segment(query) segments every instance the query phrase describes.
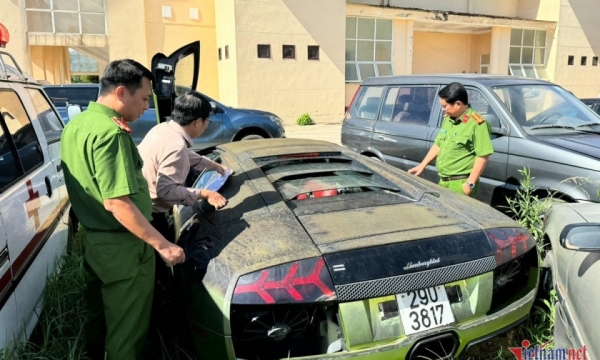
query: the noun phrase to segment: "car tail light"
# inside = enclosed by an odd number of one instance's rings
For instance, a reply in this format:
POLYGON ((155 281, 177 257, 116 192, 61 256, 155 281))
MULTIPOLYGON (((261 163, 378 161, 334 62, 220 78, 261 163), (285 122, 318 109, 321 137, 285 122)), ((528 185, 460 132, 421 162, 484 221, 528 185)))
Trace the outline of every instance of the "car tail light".
POLYGON ((493 312, 502 307, 513 297, 524 291, 529 290, 528 286, 533 287, 537 286, 537 282, 533 283, 529 282, 530 275, 532 268, 537 265, 537 254, 536 243, 532 236, 525 230, 521 228, 501 228, 486 231, 487 236, 491 241, 495 248, 495 253, 496 267, 493 273, 493 293, 491 306, 490 310, 493 312))
POLYGON ((359 86, 356 91, 345 113, 344 120, 347 120, 351 118, 350 112, 353 106, 355 100, 361 88, 360 86, 359 86))
POLYGON ((324 301, 331 301, 337 299, 333 286, 332 278, 322 258, 314 258, 294 262, 277 266, 245 275, 239 279, 233 294, 232 304, 244 304, 248 305, 271 304, 310 303, 324 301))
POLYGON ((486 234, 496 249, 495 253, 496 263, 499 266, 517 258, 536 246, 536 243, 532 236, 524 229, 520 228, 497 228, 497 229, 486 230, 486 234))

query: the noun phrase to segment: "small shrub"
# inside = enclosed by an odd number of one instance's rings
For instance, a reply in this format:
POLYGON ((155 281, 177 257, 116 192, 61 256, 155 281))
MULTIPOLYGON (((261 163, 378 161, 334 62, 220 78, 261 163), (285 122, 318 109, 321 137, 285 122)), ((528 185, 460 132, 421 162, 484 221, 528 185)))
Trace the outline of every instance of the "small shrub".
POLYGON ((309 125, 313 125, 314 123, 309 114, 307 113, 303 113, 296 121, 297 125, 302 126, 309 125))

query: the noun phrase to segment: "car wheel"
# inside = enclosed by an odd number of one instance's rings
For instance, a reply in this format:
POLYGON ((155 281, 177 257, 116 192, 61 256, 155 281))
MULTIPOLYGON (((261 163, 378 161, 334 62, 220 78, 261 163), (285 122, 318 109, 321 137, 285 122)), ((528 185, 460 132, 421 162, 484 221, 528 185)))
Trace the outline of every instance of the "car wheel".
POLYGON ((250 134, 252 135, 247 135, 241 138, 240 141, 253 140, 263 139, 265 138, 261 136, 256 134, 250 134))
POLYGON ((548 295, 553 288, 553 284, 552 265, 554 260, 553 257, 553 250, 548 250, 544 259, 543 264, 544 272, 541 279, 542 283, 542 290, 548 295))

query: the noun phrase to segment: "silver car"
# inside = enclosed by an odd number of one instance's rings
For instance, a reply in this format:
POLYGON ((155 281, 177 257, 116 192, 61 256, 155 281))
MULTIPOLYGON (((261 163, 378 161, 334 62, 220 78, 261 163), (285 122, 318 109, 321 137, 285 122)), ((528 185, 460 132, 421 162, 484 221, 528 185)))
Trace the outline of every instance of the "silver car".
MULTIPOLYGON (((481 185, 476 197, 483 202, 496 206, 505 205, 505 196, 512 196, 518 187, 521 176, 519 170, 529 166, 538 197, 557 196, 568 202, 598 201, 597 188, 600 181, 600 117, 593 111, 565 89, 547 81, 509 76, 464 74, 460 75, 415 75, 369 78, 362 83, 349 108, 342 126, 341 137, 342 144, 367 156, 374 157, 406 171, 420 163, 432 145, 440 128, 443 117, 437 94, 442 87, 455 81, 463 84, 469 92, 469 104, 491 124, 494 151, 481 177, 481 185)), ((421 174, 425 179, 438 182, 436 167, 432 164, 421 174)))
POLYGON ((557 297, 555 316, 554 340, 556 348, 571 349, 578 349, 586 352, 588 359, 600 359, 600 324, 598 320, 598 316, 600 297, 600 205, 588 203, 582 204, 561 204, 552 206, 546 215, 544 238, 548 243, 551 249, 545 256, 544 263, 550 270, 546 279, 546 289, 552 288, 556 291, 557 297))

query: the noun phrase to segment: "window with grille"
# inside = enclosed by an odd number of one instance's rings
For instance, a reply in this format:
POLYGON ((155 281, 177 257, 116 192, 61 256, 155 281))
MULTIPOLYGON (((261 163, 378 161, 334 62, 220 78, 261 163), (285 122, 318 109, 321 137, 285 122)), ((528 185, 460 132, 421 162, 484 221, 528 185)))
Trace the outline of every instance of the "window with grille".
POLYGON ((509 59, 509 74, 514 76, 547 79, 545 67, 546 45, 546 31, 537 30, 511 29, 511 37, 509 59))
POLYGON ((392 56, 392 20, 382 19, 347 17, 346 22, 345 72, 345 76, 346 82, 359 82, 369 77, 393 75, 392 56))
POLYGON ((27 31, 32 32, 64 34, 81 34, 102 35, 106 35, 105 0, 25 0, 25 4, 27 31))

